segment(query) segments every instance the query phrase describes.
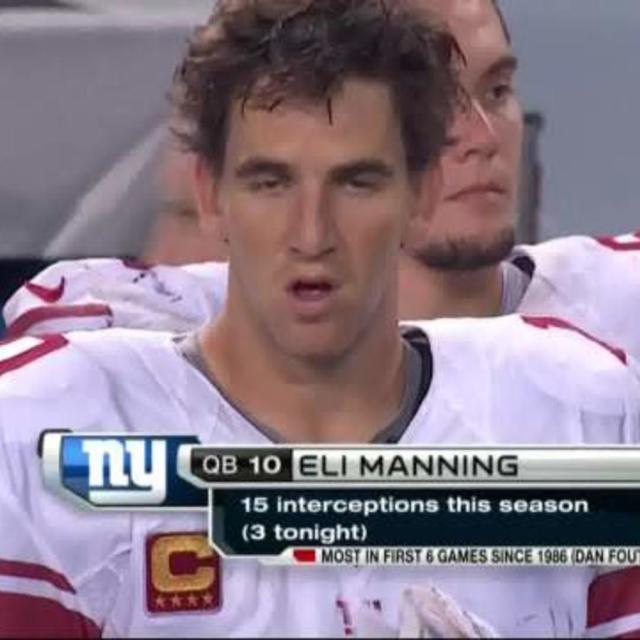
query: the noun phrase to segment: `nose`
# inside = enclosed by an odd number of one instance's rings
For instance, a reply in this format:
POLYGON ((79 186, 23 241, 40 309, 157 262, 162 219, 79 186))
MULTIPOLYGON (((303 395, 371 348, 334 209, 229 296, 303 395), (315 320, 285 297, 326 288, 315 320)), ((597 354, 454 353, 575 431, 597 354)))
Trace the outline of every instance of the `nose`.
POLYGON ((477 99, 470 97, 459 107, 449 134, 449 144, 458 160, 463 161, 472 156, 478 155, 487 158, 493 157, 498 149, 498 140, 495 128, 489 115, 477 99))
POLYGON ((332 253, 335 249, 335 232, 328 195, 322 192, 321 188, 310 188, 301 191, 294 207, 292 208, 289 227, 289 242, 290 250, 295 254, 305 259, 317 259, 332 253))

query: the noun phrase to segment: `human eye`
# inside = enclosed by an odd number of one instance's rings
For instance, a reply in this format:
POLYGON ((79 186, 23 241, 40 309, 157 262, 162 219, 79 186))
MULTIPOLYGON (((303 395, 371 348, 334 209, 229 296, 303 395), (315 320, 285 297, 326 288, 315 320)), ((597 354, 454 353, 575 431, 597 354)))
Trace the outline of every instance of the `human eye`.
POLYGON ((501 83, 496 83, 490 90, 492 99, 498 102, 502 100, 513 93, 513 89, 510 83, 503 82, 501 83))
POLYGON ((347 184, 352 189, 365 191, 366 190, 372 190, 378 188, 379 180, 372 176, 355 176, 350 178, 347 184))
POLYGON ((367 195, 374 194, 382 190, 386 181, 385 177, 376 172, 363 172, 348 176, 344 181, 344 186, 347 191, 355 195, 367 195))
POLYGON ((289 182, 285 176, 269 175, 261 175, 252 177, 248 180, 247 184, 250 191, 254 192, 273 193, 286 187, 289 182))
POLYGON ((507 78, 501 77, 503 78, 494 78, 489 84, 486 91, 486 98, 487 104, 499 106, 506 102, 514 93, 513 81, 511 77, 507 78))

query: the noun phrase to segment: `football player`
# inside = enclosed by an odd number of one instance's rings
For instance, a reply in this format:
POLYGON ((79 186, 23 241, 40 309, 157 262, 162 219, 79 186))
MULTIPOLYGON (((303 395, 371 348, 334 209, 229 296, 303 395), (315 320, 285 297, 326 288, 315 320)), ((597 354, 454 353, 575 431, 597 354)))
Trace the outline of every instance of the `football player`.
POLYGON ((226 248, 216 233, 212 230, 204 229, 199 225, 196 206, 193 196, 192 175, 192 163, 194 159, 191 154, 185 153, 178 146, 172 136, 168 136, 159 154, 159 161, 155 178, 156 193, 158 194, 157 211, 147 240, 142 253, 143 259, 152 263, 177 264, 209 260, 226 260, 226 248))
MULTIPOLYGON (((567 325, 512 315, 497 319, 443 320, 397 329, 397 270, 400 245, 410 219, 438 182, 432 168, 445 142, 451 114, 460 98, 451 63, 456 47, 447 34, 429 25, 419 12, 370 0, 234 0, 219 3, 208 26, 198 31, 176 78, 175 101, 189 125, 183 137, 197 157, 195 177, 198 211, 204 223, 216 225, 229 246, 228 290, 219 315, 196 332, 181 334, 122 329, 22 338, 0 346, 0 490, 6 494, 0 513, 4 531, 28 527, 29 538, 2 537, 0 632, 35 635, 47 620, 49 636, 74 631, 83 635, 302 636, 369 634, 559 636, 579 634, 586 629, 592 570, 519 569, 323 568, 316 570, 264 566, 252 561, 220 561, 205 541, 205 514, 81 512, 43 489, 36 444, 42 430, 69 427, 81 431, 196 434, 203 443, 301 442, 435 444, 492 443, 634 443, 639 440, 640 388, 623 351, 605 346, 567 325), (170 561, 181 552, 198 560, 179 572, 170 561)), ((618 581, 617 607, 636 592, 628 582, 618 581)))
MULTIPOLYGON (((460 76, 470 100, 462 105, 448 137, 448 143, 439 164, 441 187, 437 202, 426 205, 408 227, 400 267, 399 314, 404 319, 462 316, 493 316, 514 312, 545 316, 559 316, 608 341, 620 345, 636 357, 640 357, 640 331, 629 306, 640 294, 640 233, 611 238, 566 237, 532 246, 513 247, 516 199, 522 137, 522 115, 514 83, 517 66, 506 25, 495 0, 412 0, 417 6, 427 8, 447 23, 465 53, 460 76)), ((18 291, 6 306, 5 314, 10 336, 83 328, 121 326, 184 330, 203 322, 218 311, 226 290, 226 265, 213 263, 198 265, 181 270, 158 267, 145 271, 115 259, 56 264, 18 291)))
POLYGON ((513 247, 516 199, 522 141, 522 116, 514 83, 517 65, 507 28, 495 0, 420 0, 445 19, 464 52, 465 63, 461 68, 461 80, 471 100, 459 111, 440 162, 442 185, 436 205, 421 208, 422 215, 412 221, 400 267, 400 314, 406 318, 501 315, 514 312, 547 316, 559 316, 604 339, 620 345, 640 358, 640 331, 632 316, 633 302, 640 294, 640 233, 613 238, 565 237, 532 246, 513 247))

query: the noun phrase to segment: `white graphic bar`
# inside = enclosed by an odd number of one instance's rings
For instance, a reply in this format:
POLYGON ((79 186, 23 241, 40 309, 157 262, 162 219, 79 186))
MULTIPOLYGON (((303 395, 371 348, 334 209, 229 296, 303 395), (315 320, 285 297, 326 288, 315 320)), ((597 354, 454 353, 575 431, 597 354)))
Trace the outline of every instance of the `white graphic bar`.
POLYGON ((259 558, 265 565, 308 566, 464 566, 495 567, 530 566, 560 566, 619 567, 640 566, 640 547, 619 546, 615 547, 586 547, 582 546, 562 547, 522 547, 516 546, 486 547, 309 547, 289 548, 279 556, 259 558))

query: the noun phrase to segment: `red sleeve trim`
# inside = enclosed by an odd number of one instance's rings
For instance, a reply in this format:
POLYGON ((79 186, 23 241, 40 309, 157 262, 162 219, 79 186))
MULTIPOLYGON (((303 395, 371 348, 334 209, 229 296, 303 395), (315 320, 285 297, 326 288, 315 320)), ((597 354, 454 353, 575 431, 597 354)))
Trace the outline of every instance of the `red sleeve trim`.
POLYGON ((21 367, 68 344, 67 339, 61 335, 47 335, 40 338, 40 343, 24 351, 4 360, 0 360, 0 375, 4 374, 21 367))
POLYGON ((638 241, 621 241, 616 237, 607 236, 595 237, 596 241, 608 248, 617 251, 635 251, 640 250, 640 230, 632 234, 634 237, 638 238, 638 241))
MULTIPOLYGON (((587 626, 592 627, 613 621, 619 618, 640 613, 640 567, 632 567, 602 574, 595 578, 589 587, 588 600, 587 626)), ((637 635, 628 637, 640 637, 637 631, 637 635)))
POLYGON ((619 348, 614 347, 591 334, 565 320, 556 317, 546 316, 521 316, 524 322, 532 326, 542 329, 557 328, 569 330, 573 331, 581 335, 587 339, 599 345, 608 351, 619 360, 622 364, 627 365, 627 355, 625 351, 619 348))
POLYGON ((101 638, 102 634, 101 630, 93 620, 76 611, 69 610, 57 601, 42 597, 16 593, 0 592, 0 637, 23 638, 101 638))
POLYGON ((7 327, 7 335, 11 338, 21 337, 34 325, 44 321, 62 318, 83 317, 98 317, 103 316, 112 317, 112 312, 110 307, 104 304, 92 303, 93 304, 73 305, 63 305, 52 307, 37 307, 33 308, 19 316, 7 327))
POLYGON ((75 590, 64 575, 43 565, 34 563, 0 559, 0 575, 24 578, 46 582, 63 591, 75 594, 75 590))

